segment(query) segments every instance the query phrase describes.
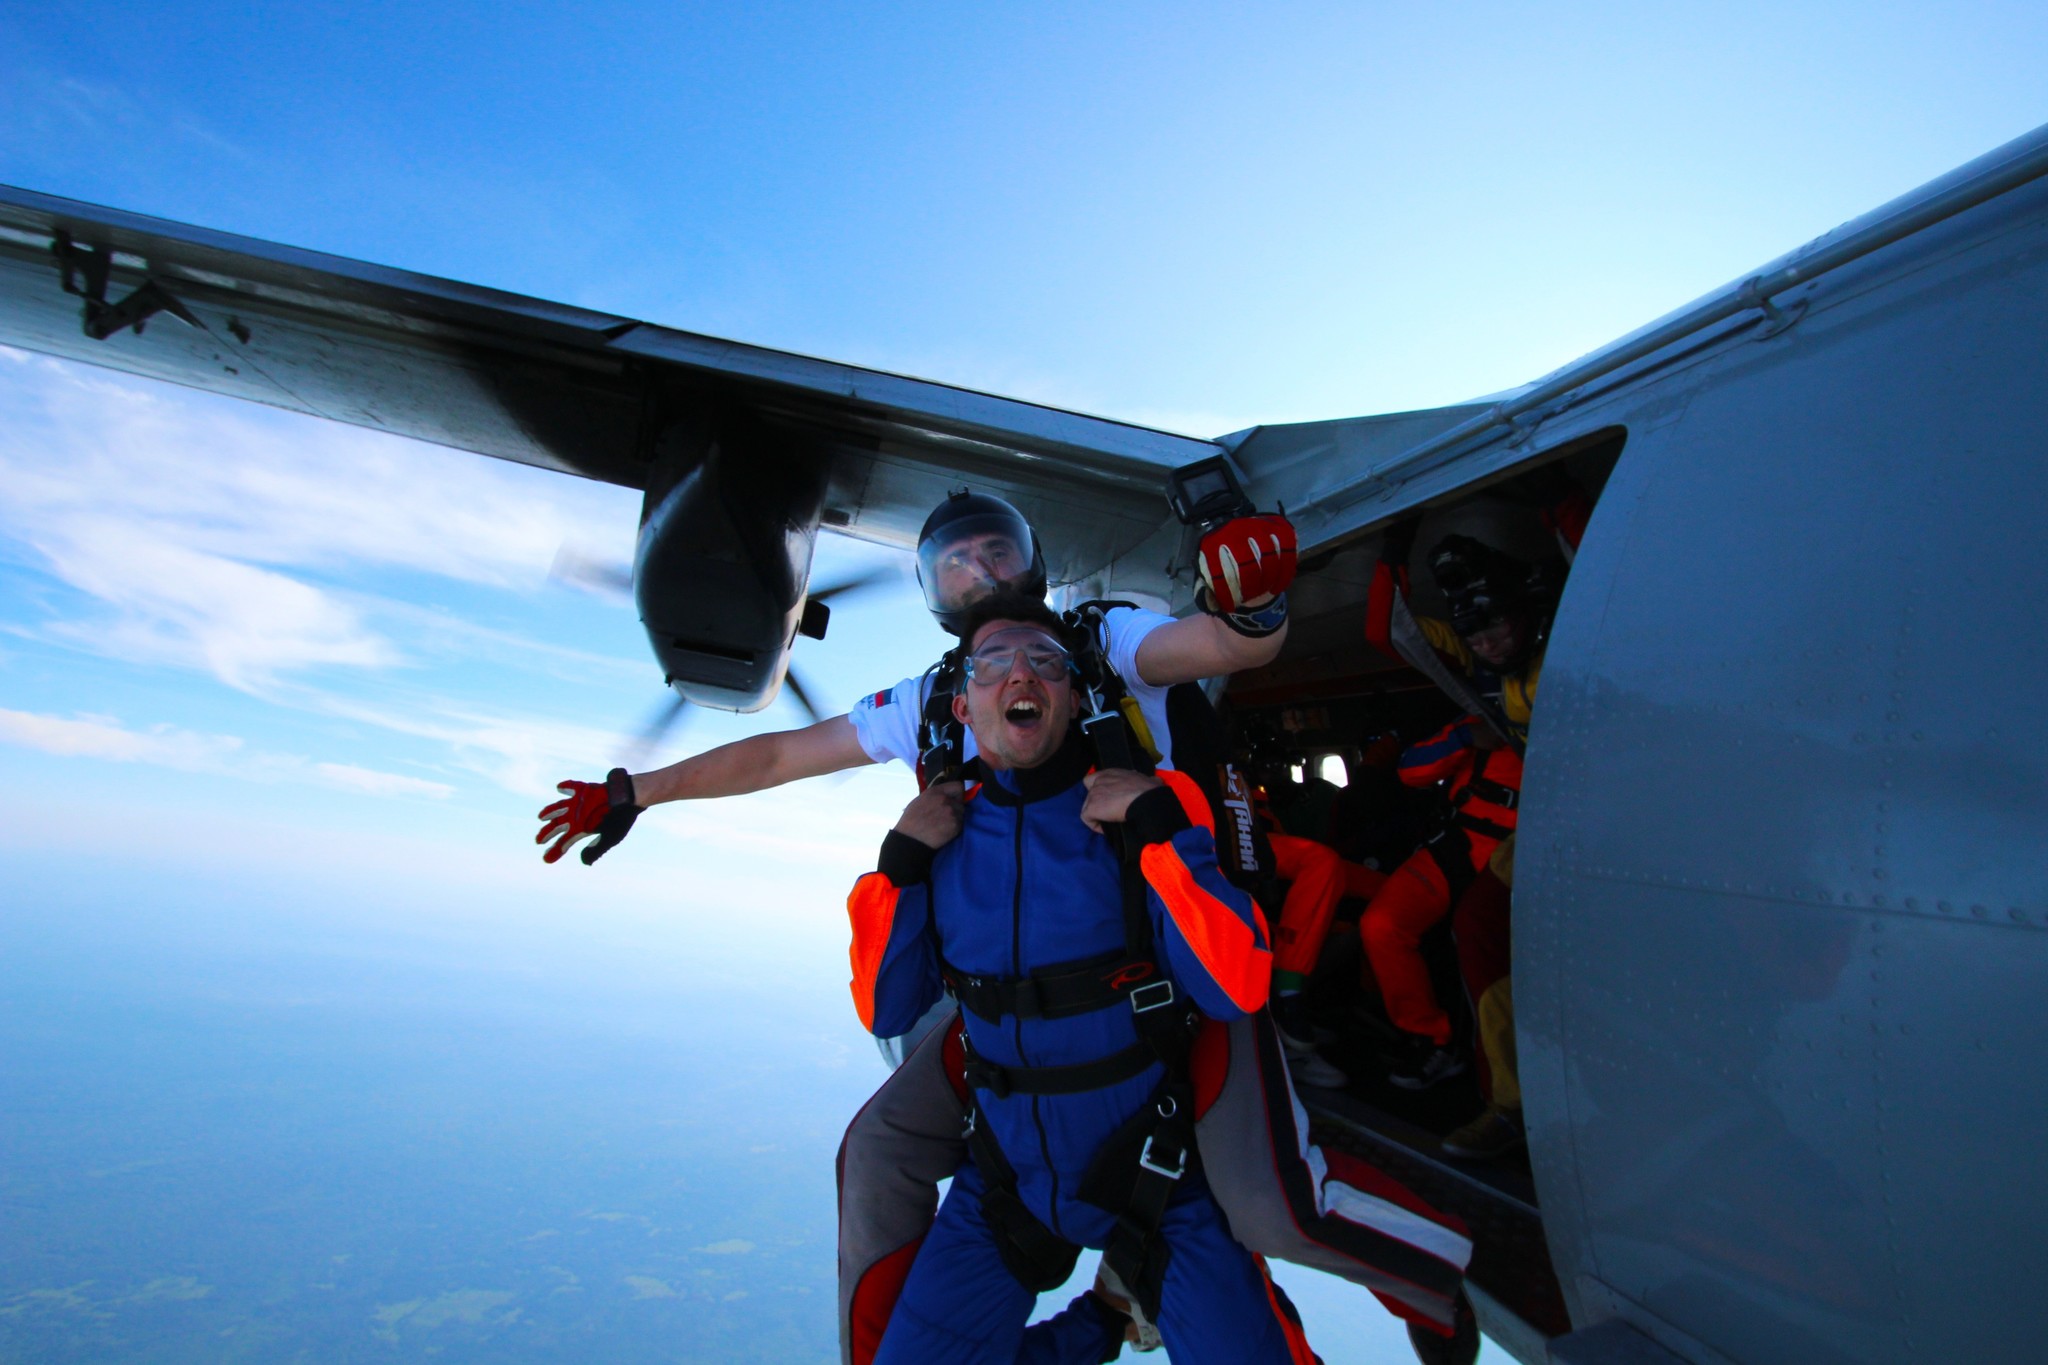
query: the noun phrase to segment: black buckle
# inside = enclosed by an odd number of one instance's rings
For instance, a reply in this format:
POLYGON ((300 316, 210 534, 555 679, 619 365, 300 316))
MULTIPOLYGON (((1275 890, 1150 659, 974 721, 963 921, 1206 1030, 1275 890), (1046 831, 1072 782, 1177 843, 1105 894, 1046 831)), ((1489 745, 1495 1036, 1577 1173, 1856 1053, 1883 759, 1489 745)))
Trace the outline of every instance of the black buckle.
POLYGON ((1171 980, 1162 979, 1133 989, 1128 996, 1134 1014, 1141 1014, 1172 1005, 1176 997, 1171 980))
POLYGON ((1462 789, 1454 800, 1454 804, 1461 808, 1475 797, 1509 810, 1518 809, 1520 791, 1490 778, 1475 777, 1462 789))
POLYGON ((1009 1073, 1006 1069, 978 1058, 969 1058, 963 1067, 964 1076, 972 1088, 985 1089, 998 1099, 1007 1099, 1012 1092, 1009 1073))

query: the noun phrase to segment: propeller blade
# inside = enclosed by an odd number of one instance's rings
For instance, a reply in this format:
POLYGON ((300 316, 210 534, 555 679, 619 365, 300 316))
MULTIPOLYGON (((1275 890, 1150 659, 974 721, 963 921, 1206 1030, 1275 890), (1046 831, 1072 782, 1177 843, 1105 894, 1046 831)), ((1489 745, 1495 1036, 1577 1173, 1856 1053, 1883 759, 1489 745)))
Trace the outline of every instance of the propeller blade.
POLYGON ((796 670, 792 667, 786 671, 783 684, 785 691, 791 699, 808 718, 811 723, 815 723, 823 718, 805 686, 801 682, 796 670))
POLYGON ((892 566, 881 565, 826 585, 806 594, 797 633, 821 641, 825 638, 831 614, 830 603, 839 598, 857 596, 891 580, 901 581, 901 573, 892 566))
POLYGON ((549 571, 549 580, 598 596, 621 600, 630 599, 632 588, 632 572, 629 564, 588 555, 565 544, 558 549, 549 571))
POLYGON ((690 704, 682 695, 671 693, 648 718, 636 736, 627 740, 620 766, 641 770, 660 744, 665 741, 675 728, 690 704))
POLYGON ((841 596, 858 594, 889 581, 901 581, 901 571, 890 565, 881 565, 813 590, 806 595, 811 602, 828 603, 841 596))

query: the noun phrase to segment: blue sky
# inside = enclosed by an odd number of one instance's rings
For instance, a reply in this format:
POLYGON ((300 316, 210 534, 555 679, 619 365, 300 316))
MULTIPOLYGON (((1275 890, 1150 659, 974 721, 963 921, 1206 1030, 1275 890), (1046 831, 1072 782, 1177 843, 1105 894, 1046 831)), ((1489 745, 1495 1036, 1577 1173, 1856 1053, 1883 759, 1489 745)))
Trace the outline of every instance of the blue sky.
MULTIPOLYGON (((1434 406, 1527 380, 2048 119, 2048 7, 2033 4, 1418 5, 261 5, 133 0, 110 12, 13 5, 0 14, 0 182, 1209 436, 1252 424, 1434 406)), ((636 495, 37 357, 0 350, 0 858, 49 871, 90 859, 98 882, 141 890, 270 884, 338 912, 370 902, 462 925, 514 919, 533 932, 771 961, 808 989, 844 989, 843 924, 834 905, 910 788, 894 771, 653 816, 599 869, 539 866, 530 816, 560 776, 599 776, 659 694, 631 609, 548 581, 558 550, 622 558, 635 528, 636 495)), ((940 643, 906 588, 841 611, 830 640, 799 655, 821 698, 838 707, 923 665, 940 643)), ((757 718, 703 717, 679 733, 673 753, 797 719, 782 703, 757 718)), ((870 562, 879 552, 828 540, 819 576, 870 562)))
MULTIPOLYGON (((1670 7, 1182 6, 263 6, 126 4, 114 23, 15 6, 0 18, 0 180, 59 194, 1208 435, 1252 424, 1428 406, 1523 382, 2048 118, 2039 80, 2048 13, 2035 5, 1670 7)), ((286 829, 363 825, 489 866, 558 776, 600 773, 657 696, 630 611, 547 582, 557 550, 622 557, 635 524, 633 495, 16 353, 0 361, 0 694, 11 802, 32 786, 130 802, 151 821, 190 815, 195 798, 286 829)), ((939 639, 903 594, 848 611, 806 662, 823 698, 839 705, 920 665, 939 639)), ((835 829, 898 789, 867 773, 848 784, 663 818, 677 856, 719 848, 736 827, 835 829)), ((795 719, 782 705, 762 718, 694 724, 678 741, 697 745, 795 719)), ((830 541, 821 574, 870 553, 830 541)), ((852 820, 843 850, 864 842, 873 821, 852 820)), ((63 837, 92 846, 90 819, 63 837)))

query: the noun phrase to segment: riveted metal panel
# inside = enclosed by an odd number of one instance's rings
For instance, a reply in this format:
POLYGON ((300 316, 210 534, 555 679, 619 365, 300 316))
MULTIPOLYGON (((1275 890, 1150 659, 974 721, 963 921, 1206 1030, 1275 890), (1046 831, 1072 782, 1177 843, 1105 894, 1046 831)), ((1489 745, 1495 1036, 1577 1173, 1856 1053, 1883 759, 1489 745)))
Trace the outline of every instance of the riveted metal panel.
POLYGON ((1642 403, 1686 393, 1680 418, 1632 436, 1596 514, 1559 616, 1533 730, 1517 892, 1517 996, 1532 1150, 1554 1258, 1579 1322, 1607 1317, 1618 1298, 1638 1324, 1662 1322, 1736 1361, 2022 1359, 2048 1337, 2048 1301, 2033 1290, 2031 1247, 2048 1212, 2048 1180, 2024 1147, 2048 1126, 2048 876, 2048 712, 2039 704, 2048 658, 2037 605, 2048 582, 2048 455, 2034 412, 2048 378, 2048 198, 2037 185, 1832 280, 1797 326, 1765 341, 1734 343, 1641 392, 1642 403))

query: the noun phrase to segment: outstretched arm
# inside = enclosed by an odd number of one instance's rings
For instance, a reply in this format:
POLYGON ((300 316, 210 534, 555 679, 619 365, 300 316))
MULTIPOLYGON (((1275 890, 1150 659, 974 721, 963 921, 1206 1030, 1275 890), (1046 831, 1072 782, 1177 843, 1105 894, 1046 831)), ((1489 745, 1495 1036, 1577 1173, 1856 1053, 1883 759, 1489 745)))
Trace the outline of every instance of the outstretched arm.
POLYGON ((722 745, 668 766, 631 778, 640 805, 649 806, 677 800, 718 798, 749 793, 874 762, 860 744, 849 716, 839 715, 801 729, 760 734, 722 745))
POLYGON ((756 735, 718 747, 660 769, 635 776, 617 768, 603 783, 566 781, 557 785, 564 798, 541 809, 537 843, 549 845, 543 860, 553 864, 578 843, 594 840, 580 855, 588 866, 626 836, 642 808, 674 800, 715 798, 750 793, 876 761, 862 747, 850 717, 841 715, 795 730, 756 735))

